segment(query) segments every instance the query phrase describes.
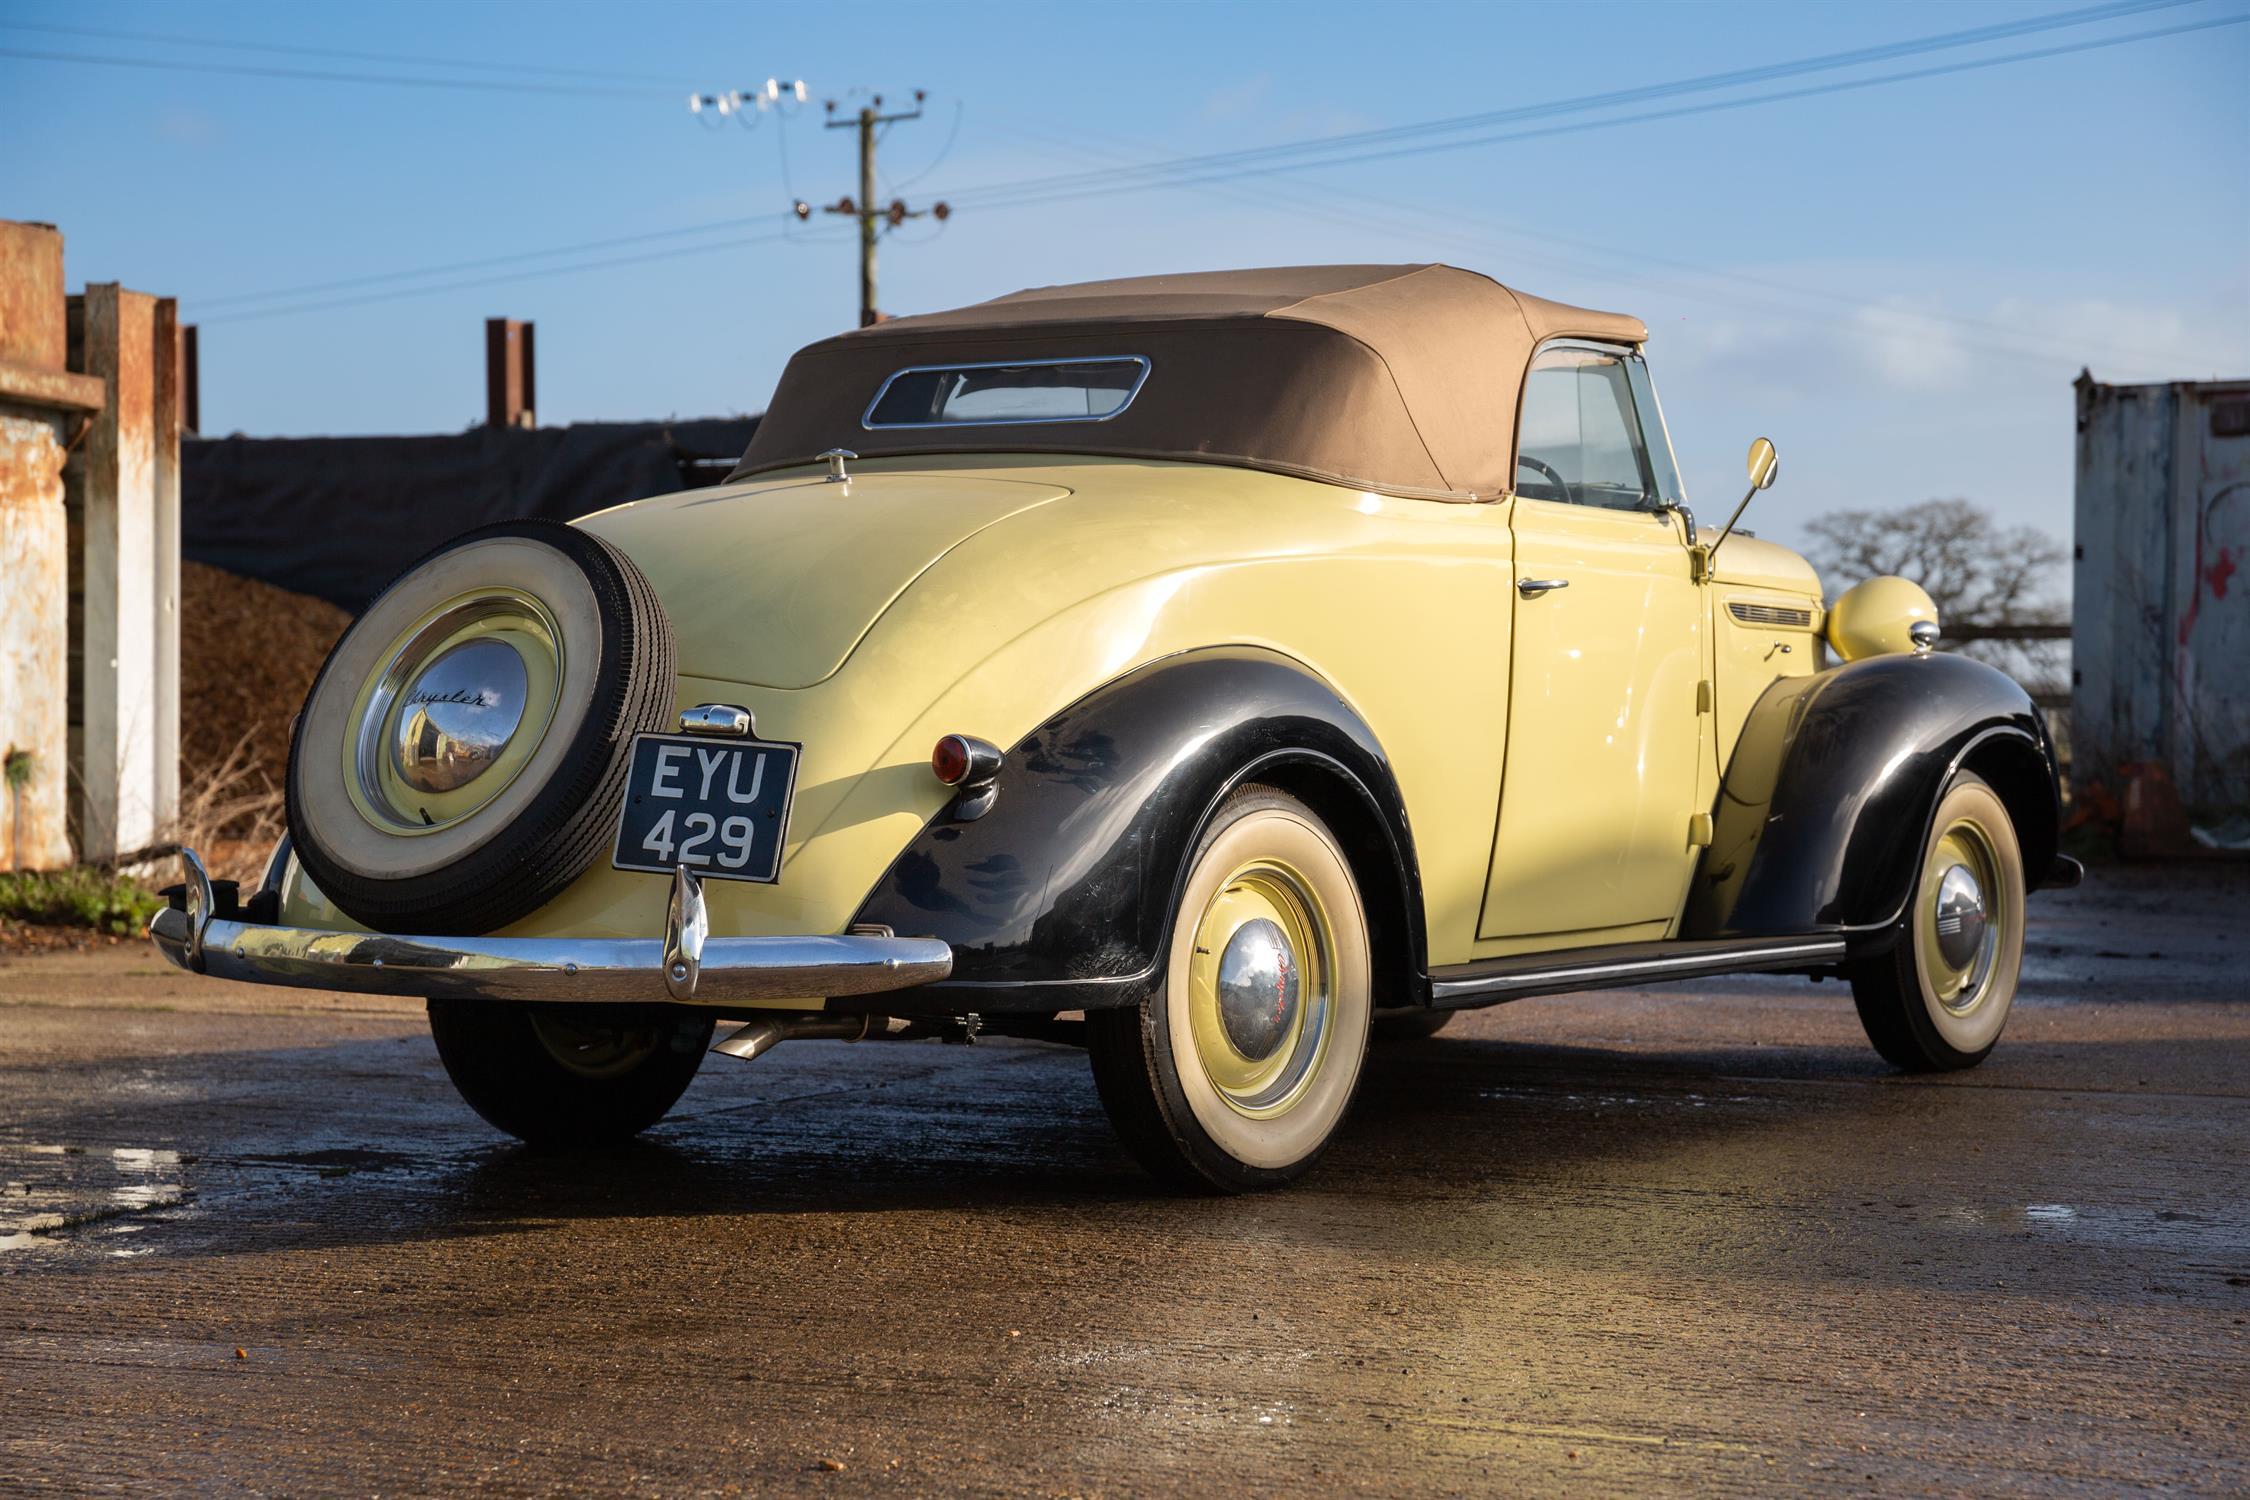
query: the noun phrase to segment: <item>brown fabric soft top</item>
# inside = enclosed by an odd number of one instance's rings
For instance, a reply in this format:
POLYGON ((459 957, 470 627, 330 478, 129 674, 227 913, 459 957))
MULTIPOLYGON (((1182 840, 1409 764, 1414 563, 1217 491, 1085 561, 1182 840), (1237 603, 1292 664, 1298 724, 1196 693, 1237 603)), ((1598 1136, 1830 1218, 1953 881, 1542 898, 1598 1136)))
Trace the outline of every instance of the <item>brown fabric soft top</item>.
POLYGON ((1026 290, 970 307, 892 321, 813 343, 792 358, 743 459, 730 478, 810 461, 838 446, 868 456, 924 453, 1086 453, 1221 463, 1274 470, 1400 495, 1465 500, 1490 498, 1510 489, 1519 391, 1531 353, 1542 340, 1565 335, 1638 346, 1647 336, 1638 318, 1571 307, 1513 291, 1484 276, 1444 265, 1298 267, 1145 277, 1026 290), (1127 410, 1106 421, 926 428, 867 428, 861 418, 887 377, 911 365, 1125 356, 1146 357, 1150 373, 1127 410))

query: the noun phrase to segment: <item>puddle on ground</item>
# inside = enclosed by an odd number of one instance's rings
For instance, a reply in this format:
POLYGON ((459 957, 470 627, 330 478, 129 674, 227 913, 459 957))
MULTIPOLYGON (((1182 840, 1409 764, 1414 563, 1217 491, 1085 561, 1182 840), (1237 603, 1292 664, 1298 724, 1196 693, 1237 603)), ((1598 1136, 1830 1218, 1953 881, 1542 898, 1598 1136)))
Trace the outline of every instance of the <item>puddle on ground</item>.
POLYGON ((61 1216, 48 1215, 36 1217, 12 1228, 0 1227, 0 1253, 51 1245, 57 1242, 52 1237, 39 1231, 61 1227, 61 1216))
POLYGON ((2148 1246, 2250 1253, 2250 1217, 2237 1213, 2215 1215, 2172 1209, 2044 1203, 2025 1205, 2021 1222, 2037 1235, 2086 1243, 2127 1246, 2148 1246))
POLYGON ((179 1207, 189 1199, 182 1169, 194 1159, 175 1150, 156 1148, 94 1148, 48 1143, 0 1143, 0 1163, 10 1170, 0 1189, 0 1253, 56 1246, 72 1231, 91 1228, 103 1236, 138 1232, 143 1226, 129 1221, 132 1216, 179 1207))
POLYGON ((356 1172, 380 1172, 410 1170, 428 1170, 437 1164, 430 1156, 361 1148, 331 1148, 307 1151, 244 1154, 231 1158, 243 1165, 311 1170, 322 1176, 341 1176, 356 1172))
POLYGON ((1476 1096, 1483 1099, 1522 1099, 1596 1108, 1647 1107, 1686 1109, 1704 1109, 1717 1105, 1748 1105, 1773 1103, 1772 1098, 1734 1094, 1705 1094, 1694 1092, 1628 1093, 1585 1093, 1518 1085, 1479 1089, 1476 1096))
POLYGON ((0 1254, 74 1246, 120 1259, 149 1254, 153 1248, 130 1240, 144 1230, 208 1208, 210 1197, 287 1190, 298 1183, 341 1181, 373 1174, 430 1173, 448 1164, 448 1157, 340 1145, 313 1149, 204 1155, 165 1148, 86 1146, 40 1142, 0 1142, 0 1254))
POLYGON ((2092 1204, 2036 1203, 1987 1207, 1951 1205, 1935 1209, 1931 1216, 1939 1224, 1966 1229, 2028 1234, 2043 1239, 2099 1246, 2180 1249, 2250 1255, 2250 1215, 2234 1212, 2213 1213, 2164 1208, 2092 1204))

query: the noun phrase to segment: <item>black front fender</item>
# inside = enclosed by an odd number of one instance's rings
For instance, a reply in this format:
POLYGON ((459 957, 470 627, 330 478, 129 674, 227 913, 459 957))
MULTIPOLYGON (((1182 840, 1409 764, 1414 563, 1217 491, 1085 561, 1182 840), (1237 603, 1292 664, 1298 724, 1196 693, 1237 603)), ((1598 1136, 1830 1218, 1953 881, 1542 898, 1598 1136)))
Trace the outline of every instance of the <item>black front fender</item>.
POLYGON ((1992 667, 1955 654, 1879 656, 1772 684, 1754 706, 1729 763, 1716 813, 1713 842, 1700 861, 1683 922, 1683 937, 1716 939, 1859 931, 1878 941, 1894 930, 1912 890, 1928 825, 1947 780, 1959 769, 1972 769, 1993 783, 2015 822, 2029 887, 2040 885, 2053 866, 2060 815, 2053 756, 2043 717, 2023 687, 1992 667))
POLYGON ((1232 788, 1250 781, 1276 782, 1312 802, 1346 842, 1374 919, 1418 972, 1424 952, 1419 880, 1403 802, 1376 737, 1354 710, 1305 666, 1268 650, 1235 647, 1185 653, 1143 666, 1067 707, 1006 751, 994 806, 972 822, 942 811, 904 850, 865 900, 854 921, 947 940, 956 952, 952 978, 911 992, 949 1010, 1036 1011, 1139 1003, 1156 985, 1188 852, 1217 804, 1232 788))

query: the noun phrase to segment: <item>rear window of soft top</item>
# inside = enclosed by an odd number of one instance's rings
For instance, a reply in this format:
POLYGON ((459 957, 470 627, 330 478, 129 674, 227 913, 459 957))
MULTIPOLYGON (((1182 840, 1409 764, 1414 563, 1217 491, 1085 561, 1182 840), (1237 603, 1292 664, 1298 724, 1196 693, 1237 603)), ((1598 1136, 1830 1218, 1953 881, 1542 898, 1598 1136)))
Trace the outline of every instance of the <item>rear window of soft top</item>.
POLYGON ((908 367, 887 377, 862 418, 867 429, 1106 421, 1125 411, 1149 374, 1149 360, 1136 355, 1013 363, 972 363, 908 367))

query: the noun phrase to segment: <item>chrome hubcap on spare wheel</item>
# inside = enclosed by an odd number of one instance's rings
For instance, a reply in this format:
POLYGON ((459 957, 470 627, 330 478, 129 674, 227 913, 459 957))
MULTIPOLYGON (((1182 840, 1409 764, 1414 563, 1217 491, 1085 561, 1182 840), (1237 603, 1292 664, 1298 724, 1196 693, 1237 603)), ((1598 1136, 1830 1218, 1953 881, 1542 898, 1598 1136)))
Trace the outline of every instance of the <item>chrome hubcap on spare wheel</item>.
POLYGON ((399 774, 411 786, 426 793, 456 790, 488 771, 521 725, 529 677, 522 656, 502 639, 478 637, 454 646, 433 659, 404 693, 394 742, 399 774))
POLYGON ((564 663, 559 630, 543 604, 512 590, 461 596, 436 608, 401 634, 360 688, 355 707, 357 729, 345 748, 346 786, 357 808, 372 823, 391 832, 413 834, 449 826, 489 804, 528 764, 554 718, 564 663))
POLYGON ((1188 973, 1189 1015, 1196 1060, 1219 1097, 1236 1113, 1260 1119, 1284 1113, 1301 1100, 1324 1060, 1333 1028, 1335 949, 1326 911, 1306 880, 1277 861, 1258 860, 1239 868, 1211 899, 1196 926, 1188 973))

